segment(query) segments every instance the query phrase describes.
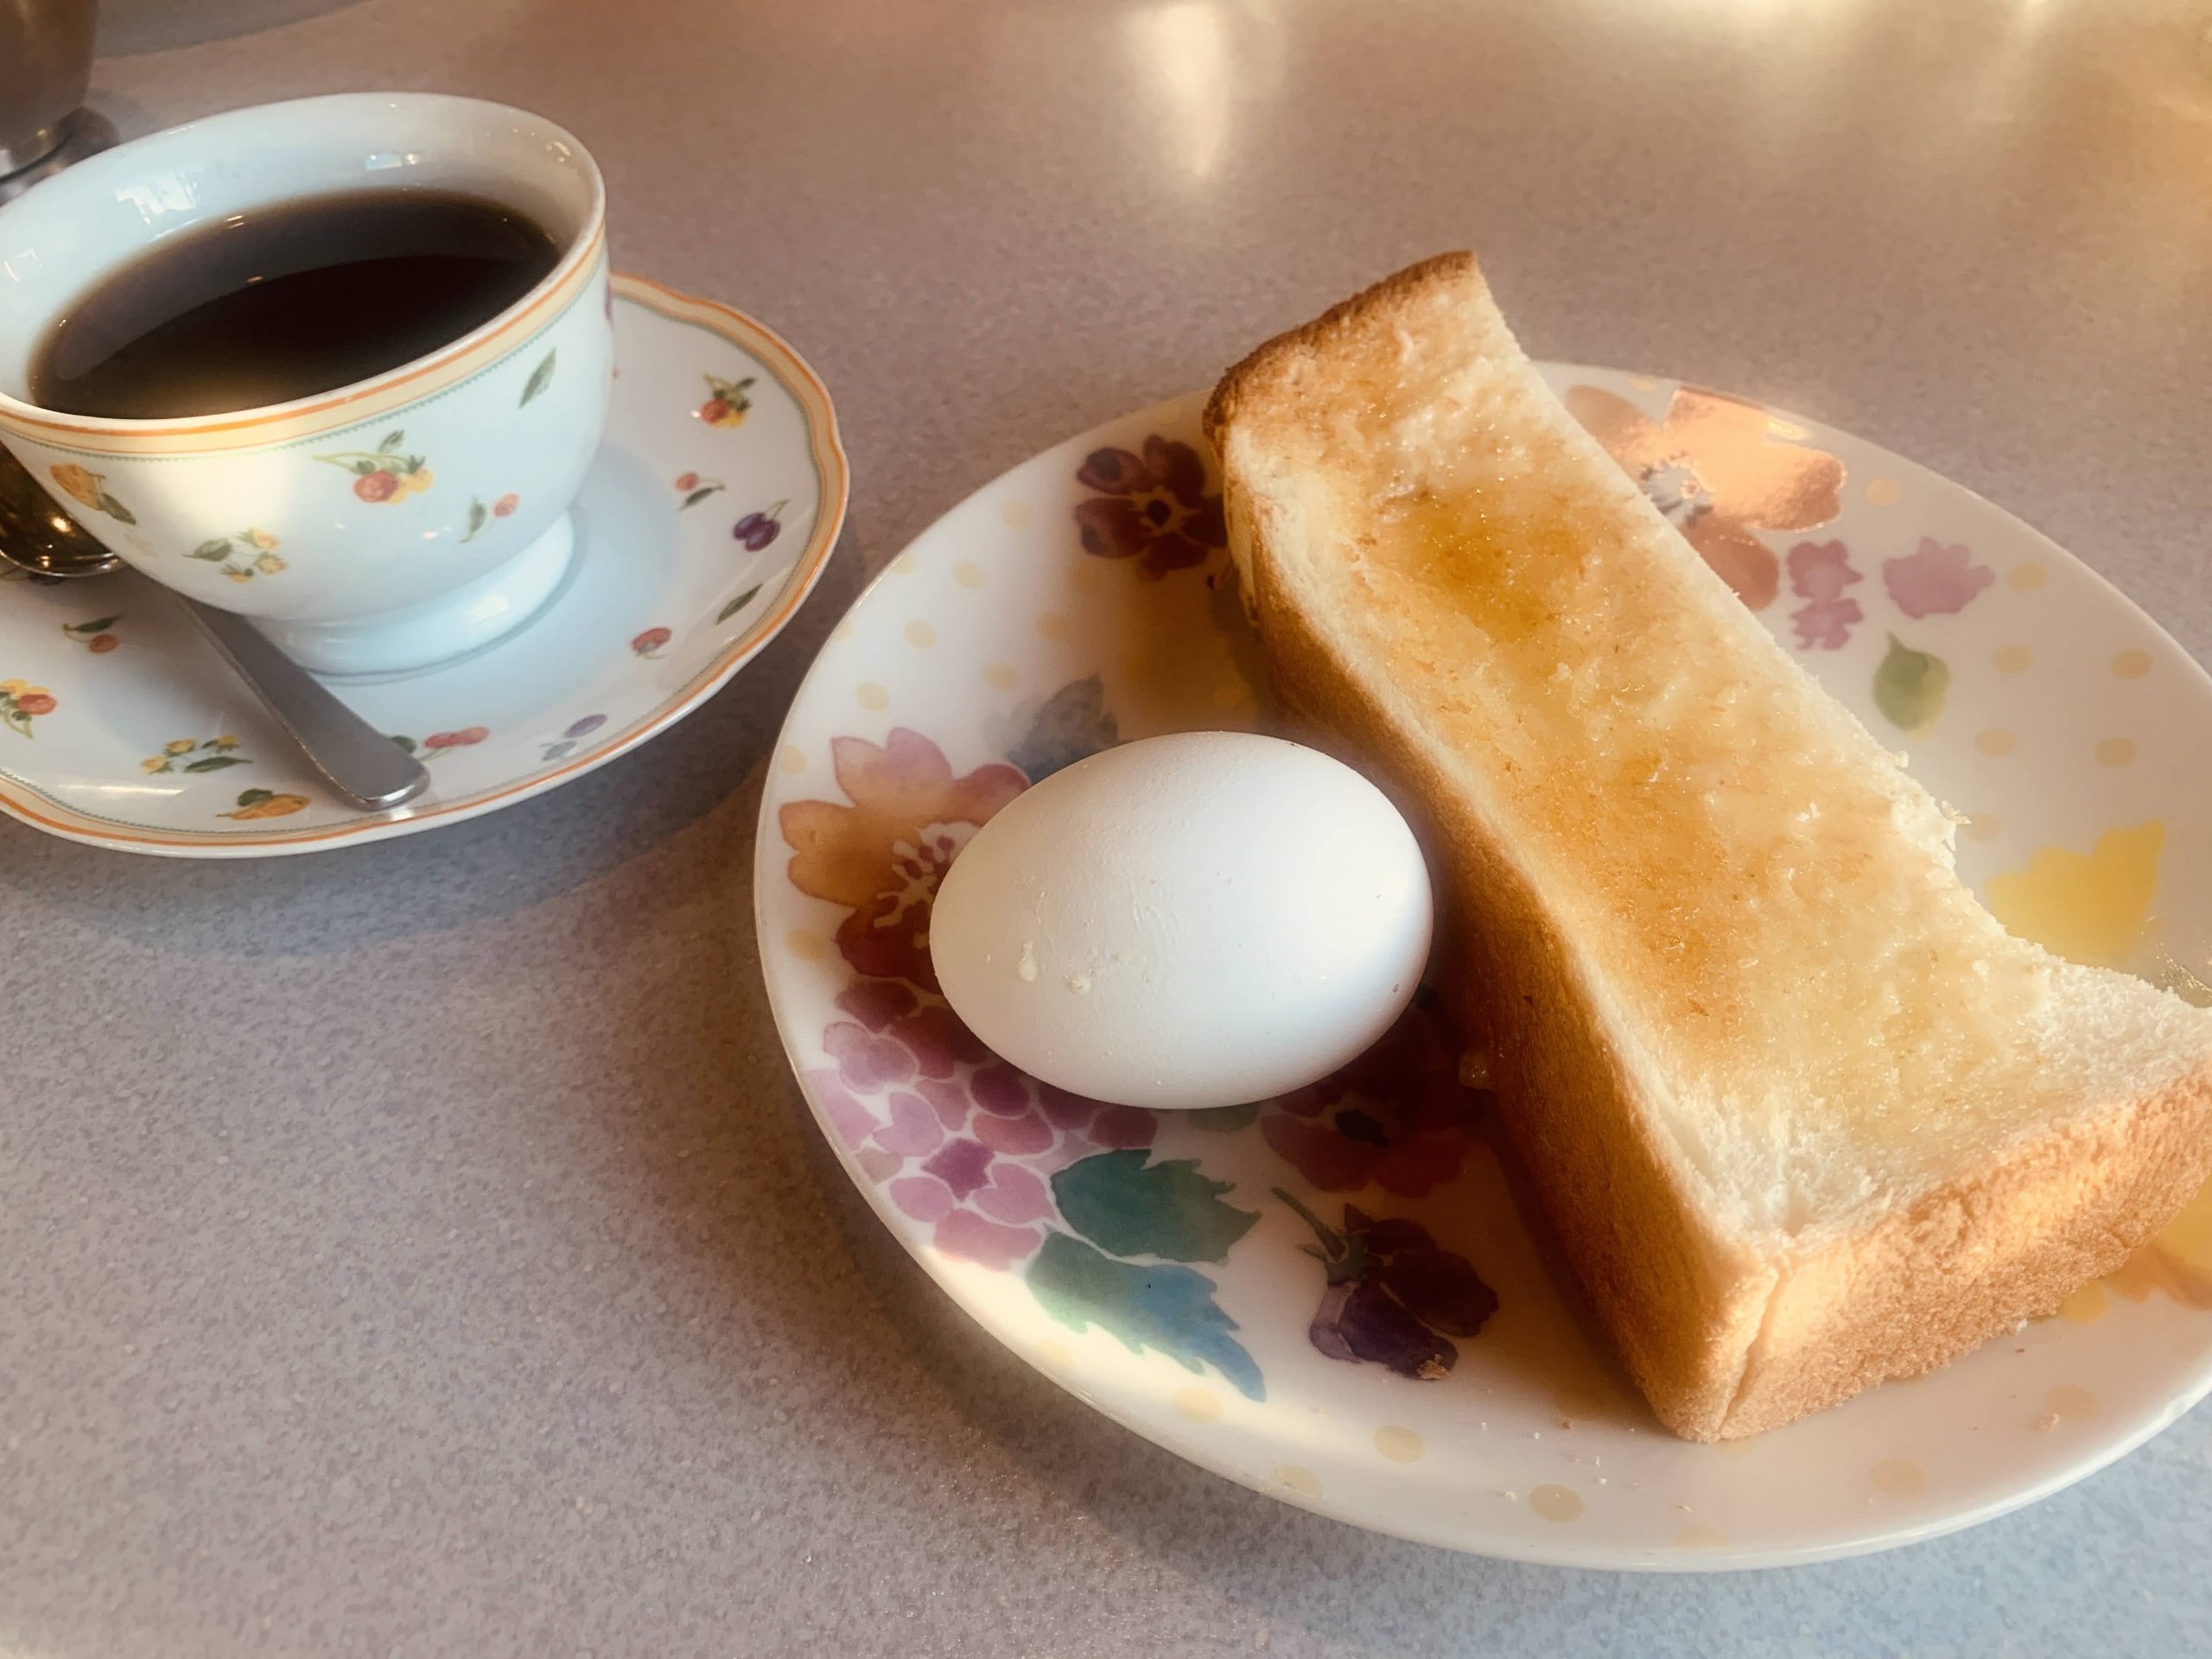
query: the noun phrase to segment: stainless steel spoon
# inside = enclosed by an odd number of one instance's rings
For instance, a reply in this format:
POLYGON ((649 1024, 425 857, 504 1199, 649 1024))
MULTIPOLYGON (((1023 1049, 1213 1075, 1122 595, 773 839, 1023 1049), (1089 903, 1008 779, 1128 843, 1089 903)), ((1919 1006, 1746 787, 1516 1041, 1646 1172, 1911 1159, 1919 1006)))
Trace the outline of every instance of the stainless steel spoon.
MULTIPOLYGON (((421 763, 371 726, 243 618, 161 588, 184 608, 251 691, 258 696, 312 764, 338 792, 366 809, 386 810, 404 804, 426 787, 429 777, 421 763)), ((59 509, 20 461, 0 448, 0 557, 32 573, 60 577, 99 575, 121 571, 124 563, 59 509)), ((160 586, 141 576, 149 592, 160 586)))

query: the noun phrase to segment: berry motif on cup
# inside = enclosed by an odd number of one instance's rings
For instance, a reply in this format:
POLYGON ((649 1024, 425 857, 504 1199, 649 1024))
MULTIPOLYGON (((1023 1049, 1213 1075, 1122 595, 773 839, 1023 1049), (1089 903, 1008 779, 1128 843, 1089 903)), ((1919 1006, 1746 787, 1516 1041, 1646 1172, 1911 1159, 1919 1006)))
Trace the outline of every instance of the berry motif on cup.
POLYGON ((237 797, 235 809, 217 815, 226 818, 245 821, 277 817, 298 812, 310 804, 308 798, 297 793, 278 792, 261 788, 252 788, 243 791, 237 797))
POLYGON ((404 429, 396 429, 385 435, 374 449, 319 454, 313 459, 344 469, 353 475, 353 493, 363 501, 372 505, 395 503, 429 489, 434 478, 423 456, 404 452, 404 429))
POLYGON ((0 680, 0 723, 26 738, 33 737, 32 718, 53 712, 57 701, 46 688, 30 684, 18 678, 0 680))
POLYGON ((747 376, 733 383, 710 374, 702 376, 710 395, 696 410, 696 418, 713 427, 734 428, 742 424, 751 407, 748 391, 758 377, 747 376))
POLYGON ((243 583, 251 581, 257 575, 267 575, 280 573, 287 568, 287 562, 276 555, 278 540, 268 531, 251 527, 230 535, 211 538, 196 546, 187 557, 220 564, 222 573, 232 582, 243 583))
POLYGON ((106 654, 117 649, 120 642, 118 636, 111 631, 122 616, 118 613, 74 624, 63 624, 60 628, 66 638, 84 645, 94 655, 106 654))
POLYGON ((677 475, 673 481, 673 487, 683 496, 677 511, 683 511, 697 505, 726 487, 723 481, 716 478, 703 477, 696 472, 687 471, 677 475))
POLYGON ((475 539, 492 521, 511 516, 519 508, 519 495, 511 492, 501 496, 487 507, 480 498, 473 498, 468 513, 467 531, 459 540, 464 544, 475 539))
POLYGON ((755 584, 741 592, 725 604, 717 613, 715 620, 718 623, 726 621, 743 609, 761 590, 762 584, 755 584))
POLYGON ((580 718, 568 727, 558 740, 543 743, 541 761, 550 763, 564 759, 575 750, 578 741, 605 725, 607 717, 603 714, 594 713, 580 718))
POLYGON ((638 633, 629 643, 635 656, 649 660, 657 660, 660 652, 672 639, 672 632, 665 626, 654 626, 638 633))
POLYGON ((518 407, 526 406, 549 389, 553 378, 557 356, 557 350, 550 350, 531 372, 518 398, 518 407))
POLYGON ((458 730, 434 732, 419 741, 410 736, 392 734, 391 740, 404 751, 417 757, 427 763, 446 751, 480 744, 490 735, 488 728, 479 725, 458 730))
POLYGON ((226 734, 204 741, 187 737, 170 741, 160 753, 142 760, 141 767, 146 773, 203 773, 253 763, 247 758, 235 753, 239 743, 235 735, 226 734))
POLYGON ((788 504, 787 500, 780 500, 765 511, 748 513, 733 526, 732 536, 749 551, 757 552, 765 550, 777 539, 781 529, 779 515, 788 504))
POLYGON ((80 465, 66 463, 49 467, 50 475, 61 492, 81 505, 104 513, 125 524, 136 524, 135 515, 104 487, 105 475, 92 473, 80 465))

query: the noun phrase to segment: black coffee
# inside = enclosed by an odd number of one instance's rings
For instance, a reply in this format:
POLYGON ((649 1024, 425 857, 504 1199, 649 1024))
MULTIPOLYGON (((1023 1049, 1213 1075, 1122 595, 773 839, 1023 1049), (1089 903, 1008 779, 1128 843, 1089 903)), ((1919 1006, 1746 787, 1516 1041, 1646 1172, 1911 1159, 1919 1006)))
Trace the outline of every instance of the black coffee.
POLYGON ((453 341, 527 294, 556 264, 560 251, 546 231, 511 207, 463 194, 391 188, 300 199, 176 236, 103 279, 73 304, 41 341, 30 365, 29 401, 57 412, 126 418, 156 418, 226 412, 315 395, 373 376, 453 341))

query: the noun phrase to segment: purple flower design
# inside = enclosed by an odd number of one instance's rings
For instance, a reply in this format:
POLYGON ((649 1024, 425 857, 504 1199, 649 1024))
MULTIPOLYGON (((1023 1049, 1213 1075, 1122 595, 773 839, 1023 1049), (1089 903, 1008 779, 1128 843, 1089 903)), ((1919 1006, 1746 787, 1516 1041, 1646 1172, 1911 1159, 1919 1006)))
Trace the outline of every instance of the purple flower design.
POLYGON ((1309 1339, 1319 1352, 1338 1360, 1380 1363, 1408 1378, 1437 1379, 1449 1373, 1459 1356, 1453 1338, 1473 1338, 1498 1307, 1497 1296, 1464 1257, 1441 1249, 1421 1224, 1404 1218, 1372 1218, 1355 1205, 1344 1205, 1342 1229, 1332 1227, 1283 1188, 1274 1192, 1308 1224, 1319 1242, 1306 1248, 1325 1268, 1323 1297, 1309 1326, 1309 1339))
POLYGON ((1861 575, 1849 565, 1846 544, 1839 539, 1823 543, 1801 542, 1789 550, 1786 559, 1792 591, 1809 602, 1790 614, 1801 648, 1840 649, 1847 643, 1852 628, 1865 619, 1857 600, 1844 595, 1844 588, 1862 580, 1861 575))
POLYGON ((1906 616, 1917 620, 1931 615, 1956 613, 1996 580, 1992 568, 1973 563, 1969 549, 1965 544, 1945 544, 1924 537, 1913 556, 1884 562, 1882 578, 1891 600, 1906 616))
POLYGON ((1222 497, 1208 492, 1205 466, 1192 446, 1154 434, 1145 438, 1141 454, 1117 448, 1103 448, 1090 454, 1077 474, 1077 482, 1096 493, 1074 508, 1082 547, 1091 556, 1112 559, 1135 558, 1141 575, 1156 579, 1168 571, 1199 564, 1227 542, 1222 497))
POLYGON ((938 997, 900 979, 860 976, 839 995, 836 1006, 847 1016, 825 1029, 822 1046, 834 1065, 809 1073, 808 1080, 835 1129, 868 1180, 881 1185, 899 1211, 931 1228, 934 1243, 946 1254, 1004 1271, 1036 1252, 1055 1211, 1047 1178, 1062 1167, 1101 1152, 1150 1146, 1157 1126, 1151 1114, 1090 1100, 1045 1084, 991 1055, 938 997))

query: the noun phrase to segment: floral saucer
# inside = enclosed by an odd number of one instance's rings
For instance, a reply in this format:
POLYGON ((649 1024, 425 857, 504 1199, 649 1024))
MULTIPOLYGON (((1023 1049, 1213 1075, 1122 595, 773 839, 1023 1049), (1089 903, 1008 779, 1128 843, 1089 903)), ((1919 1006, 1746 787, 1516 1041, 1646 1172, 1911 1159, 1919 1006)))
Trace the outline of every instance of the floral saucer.
MULTIPOLYGON (((2075 1480, 2148 1438, 2212 1388, 2212 1198, 2196 1204, 2120 1271, 1951 1366, 1754 1440, 1708 1447, 1674 1440, 1649 1415, 1526 1215, 1497 1153, 1489 1098, 1459 1079, 1454 1045, 1425 999, 1363 1060, 1295 1095, 1198 1114, 1150 1114, 1066 1096, 985 1052, 938 997, 925 947, 934 883, 973 830, 1026 785, 1100 747, 1171 730, 1268 725, 1259 662, 1227 569, 1219 496, 1192 398, 1119 420, 1031 460, 956 507, 895 561, 833 632, 794 703, 766 794, 756 853, 756 909, 771 1003, 807 1099, 851 1179, 937 1283, 1014 1351, 1131 1429, 1214 1471, 1306 1508, 1421 1541, 1504 1557, 1613 1567, 1696 1569, 1819 1560, 1923 1539, 1997 1515, 2075 1480)), ((2212 682, 2158 627, 2084 566, 1993 505, 1866 442, 1736 399, 1612 371, 1553 367, 1550 381, 1785 645, 1962 813, 1959 865, 2006 925, 2079 959, 2120 964, 2203 997, 2185 969, 2212 953, 2212 682)))
MULTIPOLYGON (((681 719, 753 657, 796 611, 828 561, 846 507, 847 467, 827 390, 789 345, 738 311, 630 276, 613 283, 618 373, 607 434, 573 508, 579 552, 560 590, 526 626, 471 657, 411 676, 340 688, 348 703, 428 765, 432 788, 398 810, 365 814, 324 787, 178 607, 137 578, 0 582, 0 810, 60 836, 132 851, 198 858, 304 852, 451 823, 523 800, 601 766, 681 719)), ((258 544, 210 550, 261 580, 283 581, 283 553, 258 544)))

